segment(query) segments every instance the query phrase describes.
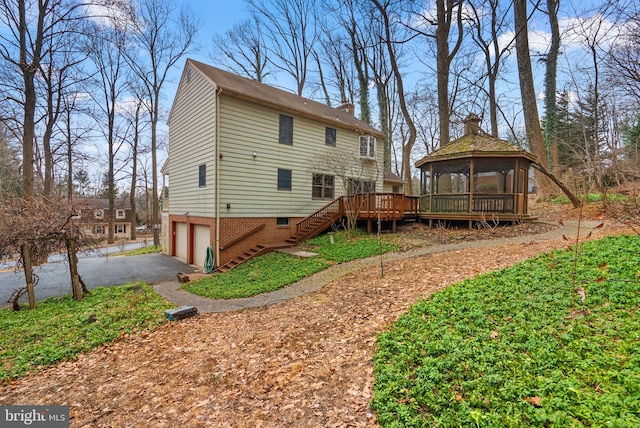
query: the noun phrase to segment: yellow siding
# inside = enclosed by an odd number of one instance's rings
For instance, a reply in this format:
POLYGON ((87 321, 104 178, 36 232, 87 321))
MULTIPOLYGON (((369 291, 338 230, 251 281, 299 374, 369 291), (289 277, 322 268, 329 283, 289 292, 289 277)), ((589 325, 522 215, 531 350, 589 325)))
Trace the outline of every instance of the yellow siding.
MULTIPOLYGON (((293 145, 279 144, 278 139, 279 117, 280 111, 224 95, 224 90, 220 99, 220 120, 221 184, 220 193, 221 217, 304 217, 324 205, 329 201, 312 199, 312 174, 319 171, 319 162, 314 159, 321 153, 336 151, 344 152, 347 147, 356 158, 359 148, 359 135, 353 131, 338 128, 336 148, 325 146, 325 125, 303 117, 293 115, 293 145), (277 168, 292 170, 292 191, 277 190, 277 168)), ((376 162, 364 161, 370 172, 365 176, 377 178, 377 189, 382 189, 382 169, 380 164, 380 174, 376 173, 376 162)), ((336 197, 343 193, 342 183, 336 179, 335 188, 336 197)), ((382 154, 382 142, 378 141, 377 153, 379 165, 382 154)), ((353 178, 365 179, 358 168, 352 168, 360 175, 353 178)), ((171 168, 173 174, 173 156, 171 168)))
POLYGON ((183 214, 187 212, 191 215, 204 216, 214 216, 215 182, 215 90, 212 84, 188 63, 185 72, 172 108, 169 135, 170 144, 169 149, 170 165, 169 176, 170 214, 183 214), (198 171, 200 164, 206 164, 206 187, 199 188, 198 171))

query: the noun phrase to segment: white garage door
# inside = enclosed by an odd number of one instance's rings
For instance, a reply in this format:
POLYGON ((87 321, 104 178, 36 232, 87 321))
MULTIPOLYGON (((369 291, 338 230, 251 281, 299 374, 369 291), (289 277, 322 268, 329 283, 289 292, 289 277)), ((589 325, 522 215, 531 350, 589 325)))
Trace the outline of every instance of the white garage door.
POLYGON ((176 223, 176 227, 175 234, 176 232, 175 243, 175 256, 186 262, 187 260, 187 238, 188 234, 187 225, 186 223, 176 223))
POLYGON ((194 257, 193 264, 200 266, 204 266, 206 254, 206 250, 209 245, 210 247, 210 227, 203 225, 195 225, 194 230, 194 252, 193 250, 194 257))

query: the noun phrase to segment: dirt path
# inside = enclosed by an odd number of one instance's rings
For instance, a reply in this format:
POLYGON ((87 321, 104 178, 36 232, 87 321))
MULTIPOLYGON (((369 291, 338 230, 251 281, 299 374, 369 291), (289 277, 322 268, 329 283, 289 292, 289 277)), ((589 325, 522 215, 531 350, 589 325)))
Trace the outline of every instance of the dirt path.
MULTIPOLYGON (((375 265, 340 278, 313 292, 269 306, 227 313, 209 314, 161 326, 156 332, 136 335, 83 356, 76 361, 65 363, 0 387, 0 404, 67 404, 71 406, 71 426, 104 427, 205 427, 312 427, 375 426, 375 418, 368 406, 373 392, 373 356, 376 336, 393 322, 415 301, 451 284, 487 271, 502 268, 549 250, 566 246, 568 241, 561 239, 457 250, 387 263, 384 278, 375 265)), ((594 232, 594 238, 610 232, 605 227, 594 232)))

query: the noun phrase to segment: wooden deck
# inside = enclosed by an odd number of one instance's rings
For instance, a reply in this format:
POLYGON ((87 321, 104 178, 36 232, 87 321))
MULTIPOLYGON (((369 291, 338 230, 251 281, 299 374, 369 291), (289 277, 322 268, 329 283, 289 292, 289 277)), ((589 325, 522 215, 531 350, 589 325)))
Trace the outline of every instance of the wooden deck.
POLYGON ((373 193, 371 194, 357 194, 352 197, 352 204, 346 204, 355 211, 357 220, 379 220, 383 221, 400 220, 407 218, 416 218, 419 212, 419 197, 409 196, 403 194, 389 193, 373 193))

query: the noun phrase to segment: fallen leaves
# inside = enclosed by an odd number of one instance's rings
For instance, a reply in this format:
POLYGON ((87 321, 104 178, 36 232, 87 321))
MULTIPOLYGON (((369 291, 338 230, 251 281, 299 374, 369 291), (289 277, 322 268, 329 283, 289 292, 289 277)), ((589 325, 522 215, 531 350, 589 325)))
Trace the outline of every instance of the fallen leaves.
POLYGON ((524 401, 537 407, 541 407, 541 403, 542 399, 540 396, 534 396, 532 397, 527 397, 523 398, 524 401))
MULTIPOLYGON (((310 294, 267 307, 219 314, 203 315, 163 325, 154 332, 141 332, 108 346, 103 346, 86 355, 0 387, 0 403, 63 403, 71 405, 71 426, 221 426, 371 427, 377 424, 368 404, 373 394, 373 357, 377 336, 419 299, 461 279, 500 268, 564 245, 562 240, 469 249, 414 258, 385 264, 384 277, 380 277, 379 267, 371 267, 339 279, 310 294)), ((539 397, 529 397, 525 401, 539 406, 539 397)), ((458 390, 454 396, 456 402, 465 399, 458 390)), ((490 337, 497 340, 500 332, 492 331, 490 337)))

